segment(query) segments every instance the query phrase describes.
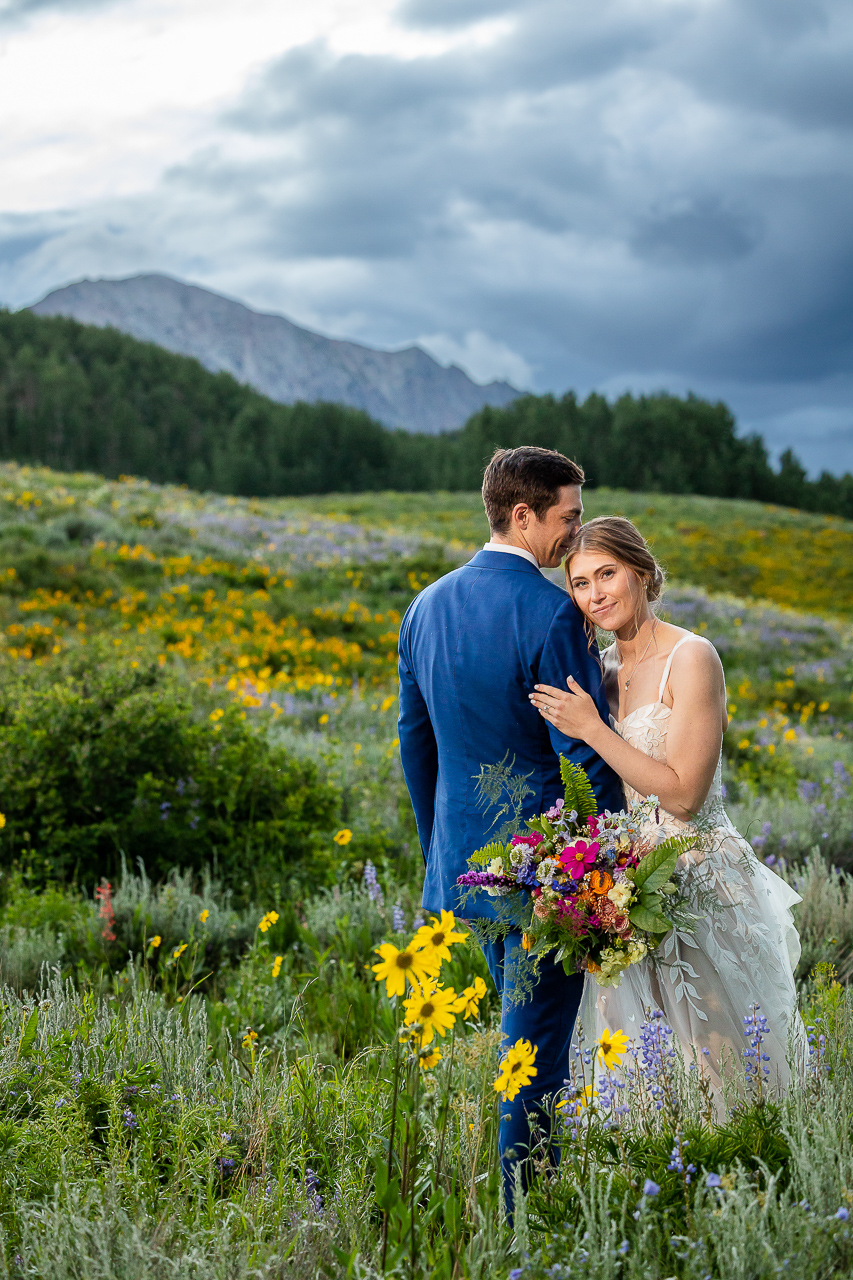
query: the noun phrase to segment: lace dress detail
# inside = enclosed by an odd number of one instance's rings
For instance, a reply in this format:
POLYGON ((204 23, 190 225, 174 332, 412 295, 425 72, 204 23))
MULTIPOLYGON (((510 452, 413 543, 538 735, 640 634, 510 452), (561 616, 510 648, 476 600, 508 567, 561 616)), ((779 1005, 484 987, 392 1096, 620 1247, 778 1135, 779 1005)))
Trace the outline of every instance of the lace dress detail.
MULTIPOLYGON (((660 1009, 682 1044, 688 1064, 694 1060, 704 1070, 721 1107, 722 1076, 728 1063, 741 1064, 745 1044, 743 1020, 756 1002, 771 1027, 762 1047, 773 1086, 782 1091, 789 1080, 789 1041, 792 1037, 795 1061, 804 1061, 807 1051, 805 1032, 797 1008, 794 972, 800 953, 800 942, 790 909, 802 899, 777 875, 760 861, 729 819, 723 803, 720 761, 697 823, 703 833, 702 846, 683 855, 678 864, 695 888, 697 919, 694 933, 673 929, 654 956, 624 971, 620 987, 602 989, 588 975, 579 1020, 588 1043, 606 1030, 622 1030, 635 1041, 649 1009, 660 1009), (720 909, 702 911, 700 901, 710 893, 720 909)), ((639 707, 613 726, 623 739, 655 760, 666 762, 666 738, 671 709, 662 701, 676 649, 689 640, 707 643, 702 637, 686 636, 673 647, 664 671, 657 702, 639 707)), ((662 826, 668 835, 681 834, 688 825, 661 809, 662 826)), ((631 803, 642 797, 626 784, 626 800, 631 803)))

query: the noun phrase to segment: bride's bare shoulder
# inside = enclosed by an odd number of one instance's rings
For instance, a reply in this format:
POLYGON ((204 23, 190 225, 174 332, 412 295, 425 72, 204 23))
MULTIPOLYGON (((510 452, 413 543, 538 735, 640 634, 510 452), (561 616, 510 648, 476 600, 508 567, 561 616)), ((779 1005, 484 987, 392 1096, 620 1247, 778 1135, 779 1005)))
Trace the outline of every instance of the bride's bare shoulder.
POLYGON ((681 633, 674 642, 678 649, 672 653, 671 677, 679 681, 686 680, 690 682, 711 678, 717 683, 723 676, 723 669, 721 660, 715 647, 707 638, 680 628, 672 628, 681 633))

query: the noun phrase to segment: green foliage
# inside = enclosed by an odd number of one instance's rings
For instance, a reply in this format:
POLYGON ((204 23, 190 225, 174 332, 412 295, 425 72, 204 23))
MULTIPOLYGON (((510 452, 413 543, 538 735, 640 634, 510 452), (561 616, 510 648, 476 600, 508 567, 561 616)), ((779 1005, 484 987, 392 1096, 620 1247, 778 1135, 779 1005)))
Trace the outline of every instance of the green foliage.
POLYGON ((0 791, 7 822, 1 838, 7 861, 17 860, 45 879, 72 879, 89 886, 116 873, 122 852, 131 860, 142 859, 153 876, 161 878, 175 865, 200 871, 210 863, 227 883, 240 887, 285 881, 311 860, 314 882, 330 869, 328 835, 337 818, 336 790, 318 779, 316 767, 265 740, 247 725, 236 707, 230 707, 216 726, 197 717, 187 694, 154 667, 134 669, 106 661, 76 678, 39 688, 22 679, 7 682, 0 693, 0 791))
POLYGON ((738 437, 730 409, 692 395, 621 396, 614 404, 593 393, 581 405, 572 391, 562 397, 525 395, 503 409, 485 407, 458 431, 437 437, 387 430, 360 411, 335 404, 277 405, 224 373, 211 374, 199 363, 115 331, 23 311, 0 313, 0 457, 70 470, 90 469, 111 477, 128 473, 220 492, 254 495, 479 488, 484 464, 496 447, 535 444, 560 450, 583 463, 591 484, 670 493, 692 493, 751 498, 853 517, 853 477, 824 474, 813 483, 789 449, 774 473, 760 436, 738 437))
POLYGON ((560 769, 561 779, 564 785, 564 801, 566 809, 577 813, 577 824, 581 826, 598 813, 597 801, 592 787, 584 770, 561 755, 560 760, 560 769))
POLYGON ((524 801, 528 795, 534 794, 533 788, 527 785, 532 772, 524 775, 514 772, 515 759, 508 750, 501 761, 496 764, 481 764, 479 773, 476 777, 476 799, 479 806, 485 812, 495 811, 490 827, 499 843, 504 841, 517 830, 521 823, 521 813, 524 801))

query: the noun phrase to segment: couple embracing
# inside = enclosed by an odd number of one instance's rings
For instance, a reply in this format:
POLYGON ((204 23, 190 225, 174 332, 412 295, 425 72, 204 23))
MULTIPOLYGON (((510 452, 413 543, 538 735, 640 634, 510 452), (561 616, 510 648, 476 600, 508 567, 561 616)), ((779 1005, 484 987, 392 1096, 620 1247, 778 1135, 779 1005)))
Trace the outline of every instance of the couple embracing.
MULTIPOLYGON (((793 973, 800 947, 789 908, 800 898, 758 859, 730 822, 723 806, 720 770, 722 736, 727 726, 725 682, 719 656, 709 641, 658 619, 654 609, 665 576, 638 530, 624 517, 603 517, 582 525, 582 469, 561 454, 539 447, 498 450, 485 471, 482 493, 492 537, 470 562, 431 585, 416 598, 403 620, 400 636, 400 751, 426 865, 423 906, 432 912, 460 910, 457 878, 467 870, 467 858, 491 839, 491 819, 476 802, 480 767, 509 759, 528 784, 523 816, 546 811, 561 794, 560 754, 586 770, 600 810, 620 811, 628 800, 657 796, 665 833, 675 835, 699 818, 704 839, 679 861, 722 909, 700 913, 692 933, 674 930, 656 955, 626 969, 619 987, 606 989, 546 958, 531 998, 512 999, 522 937, 512 934, 481 945, 502 1003, 503 1047, 523 1037, 537 1047, 536 1077, 502 1108, 500 1148, 509 1205, 516 1161, 523 1160, 522 1183, 528 1182, 532 1123, 549 1132, 555 1096, 567 1080, 572 1038, 580 1024, 588 1040, 619 1029, 635 1042, 650 1010, 660 1011, 719 1099, 726 1067, 743 1060, 743 1021, 757 1003, 766 1021, 764 1072, 779 1089, 787 1083, 789 1039, 802 1040, 793 973), (566 590, 541 574, 564 563, 566 590), (615 636, 611 646, 599 654, 596 626, 615 636)), ((486 901, 475 910, 488 918, 486 901)))

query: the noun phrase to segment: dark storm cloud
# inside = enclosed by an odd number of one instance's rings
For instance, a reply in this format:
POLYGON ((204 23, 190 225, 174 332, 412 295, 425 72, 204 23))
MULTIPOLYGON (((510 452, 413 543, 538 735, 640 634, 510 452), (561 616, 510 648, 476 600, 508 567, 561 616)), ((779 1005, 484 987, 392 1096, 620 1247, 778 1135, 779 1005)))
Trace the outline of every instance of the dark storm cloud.
POLYGON ((833 412, 853 397, 853 147, 853 27, 848 0, 706 0, 702 3, 562 0, 405 0, 397 14, 404 24, 451 38, 446 52, 425 56, 336 55, 322 42, 294 50, 267 67, 223 121, 222 143, 171 171, 155 194, 80 216, 33 256, 40 264, 81 263, 99 226, 112 273, 125 253, 128 271, 154 266, 216 285, 227 275, 228 290, 311 319, 314 325, 376 344, 402 344, 422 334, 484 332, 526 358, 539 388, 669 385, 726 397, 769 432, 778 415, 822 405, 833 412), (283 294, 263 294, 265 275, 279 269, 290 282, 283 294), (480 46, 460 43, 465 27, 486 22, 480 46))
MULTIPOLYGON (((598 297, 578 297, 570 263, 559 255, 544 279, 480 281, 471 307, 503 312, 522 351, 571 345, 566 355, 593 368, 659 366, 711 375, 799 378, 823 373, 849 350, 849 326, 842 302, 853 199, 844 170, 842 88, 836 69, 846 60, 828 5, 717 4, 694 10, 657 7, 638 19, 636 8, 613 3, 596 6, 560 2, 447 9, 447 23, 511 13, 514 30, 474 55, 468 48, 429 58, 333 57, 323 46, 297 50, 268 71, 231 119, 236 128, 287 141, 277 178, 289 194, 280 203, 267 182, 271 239, 286 254, 352 254, 376 261, 408 254, 434 262, 426 293, 446 285, 483 227, 524 247, 537 237, 587 240, 601 260, 598 297), (831 102, 839 109, 834 128, 816 144, 809 131, 831 102), (799 104, 808 102, 811 84, 815 100, 793 125, 799 104), (537 333, 536 315, 549 318, 549 334, 537 333)), ((422 22, 426 11, 411 3, 402 13, 422 22)), ((436 26, 442 11, 430 5, 430 23, 436 26)))

